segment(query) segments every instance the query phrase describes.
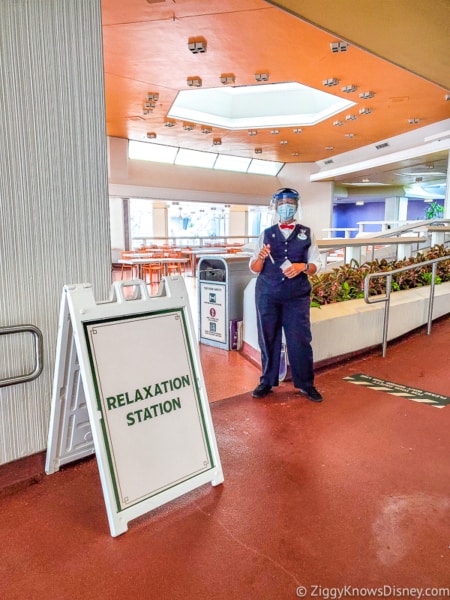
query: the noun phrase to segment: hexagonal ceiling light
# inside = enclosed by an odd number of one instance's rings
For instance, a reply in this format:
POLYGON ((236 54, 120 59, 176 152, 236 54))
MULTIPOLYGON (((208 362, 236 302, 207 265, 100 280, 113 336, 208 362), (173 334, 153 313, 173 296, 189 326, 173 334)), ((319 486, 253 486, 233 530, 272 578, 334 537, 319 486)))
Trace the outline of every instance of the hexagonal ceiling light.
POLYGON ((342 111, 354 106, 355 102, 294 82, 226 87, 180 91, 170 109, 167 116, 174 119, 200 123, 231 130, 254 128, 305 126, 314 125, 342 111))

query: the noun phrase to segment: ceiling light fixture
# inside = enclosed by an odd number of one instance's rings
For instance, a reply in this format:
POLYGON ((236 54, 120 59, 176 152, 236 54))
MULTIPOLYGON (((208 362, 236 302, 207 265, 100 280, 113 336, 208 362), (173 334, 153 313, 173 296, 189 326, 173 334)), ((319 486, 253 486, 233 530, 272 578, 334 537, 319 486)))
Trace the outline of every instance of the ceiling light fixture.
POLYGON ((262 152, 262 148, 258 147, 259 148, 255 148, 254 152, 256 153, 254 154, 261 154, 262 152))
POLYGON ((256 81, 260 82, 263 81, 268 81, 269 79, 269 74, 267 73, 256 73, 255 76, 256 81))
POLYGON ((294 134, 298 134, 302 133, 302 129, 300 128, 295 128, 294 130, 293 128, 293 132, 294 134))
POLYGON ((226 74, 221 74, 220 79, 222 84, 226 85, 229 84, 234 84, 236 79, 234 74, 230 73, 224 73, 226 74))
POLYGON ((202 82, 201 78, 197 76, 192 76, 194 77, 187 77, 187 85, 191 87, 200 87, 202 86, 202 82))
POLYGON ((205 53, 207 49, 207 43, 205 39, 203 38, 195 38, 197 39, 192 39, 188 40, 188 47, 190 51, 194 54, 205 53))
POLYGON ((255 130, 249 130, 248 133, 249 136, 253 136, 257 135, 257 131, 255 130))
POLYGON ((212 129, 210 127, 206 127, 204 125, 201 129, 201 133, 206 134, 208 134, 212 132, 212 129))
POLYGON ((324 86, 330 87, 338 85, 339 81, 338 79, 334 78, 331 78, 327 79, 322 81, 324 82, 322 82, 324 86))
POLYGON ((372 91, 367 91, 359 94, 359 97, 362 99, 369 99, 374 97, 375 93, 372 91))
POLYGON ((155 132, 148 132, 147 134, 147 138, 150 139, 156 139, 157 135, 155 132))
POLYGON ((334 147, 332 146, 327 146, 325 149, 325 150, 330 151, 334 150, 334 147))
POLYGON ((155 102, 159 100, 159 93, 157 92, 149 92, 147 95, 147 100, 151 102, 155 102))
POLYGON ((164 124, 167 127, 174 127, 176 124, 176 122, 171 120, 166 120, 164 124))
POLYGON ((354 134, 352 133, 347 133, 346 132, 345 137, 349 138, 353 138, 354 136, 354 134))
POLYGON ((274 129, 269 132, 274 135, 278 135, 279 134, 279 130, 278 129, 274 129))
POLYGON ((192 131, 194 129, 195 125, 191 123, 183 123, 183 129, 187 131, 192 131))
POLYGON ((346 120, 351 121, 355 120, 357 119, 357 115, 353 114, 346 115, 346 120))
POLYGON ((351 93, 357 91, 358 87, 359 86, 353 85, 348 85, 341 88, 341 91, 345 93, 351 93))
POLYGON ((362 108, 359 110, 359 114, 363 115, 372 113, 372 109, 370 108, 364 107, 366 108, 362 108))
POLYGON ((342 42, 334 42, 330 43, 330 46, 332 53, 346 52, 348 50, 349 44, 346 42, 340 41, 342 42))
POLYGON ((222 144, 222 142, 221 138, 214 138, 213 141, 213 145, 217 146, 222 144))
POLYGON ((340 126, 344 125, 344 122, 339 120, 335 120, 333 123, 334 126, 340 126))
POLYGON ((419 118, 410 118, 409 120, 408 118, 408 123, 411 124, 418 124, 420 120, 419 118))
POLYGON ((286 140, 282 140, 281 139, 280 144, 284 145, 288 144, 288 141, 286 140))
POLYGON ((445 101, 449 101, 450 99, 450 94, 446 93, 444 97, 445 101))

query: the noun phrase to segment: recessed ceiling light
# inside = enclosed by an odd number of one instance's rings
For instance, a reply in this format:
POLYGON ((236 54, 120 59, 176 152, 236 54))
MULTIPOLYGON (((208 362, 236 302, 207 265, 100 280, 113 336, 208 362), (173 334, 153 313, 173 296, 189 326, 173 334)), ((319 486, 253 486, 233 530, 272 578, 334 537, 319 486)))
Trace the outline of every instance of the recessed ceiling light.
POLYGON ((197 39, 192 39, 188 40, 188 49, 194 54, 205 53, 207 49, 207 42, 203 38, 199 38, 197 39))
POLYGON ((235 83, 235 75, 231 73, 225 73, 220 76, 221 83, 225 85, 235 83))
POLYGON ((339 84, 339 80, 335 78, 330 78, 322 81, 323 85, 329 87, 335 86, 339 84))
POLYGON ((191 87, 201 87, 202 85, 202 81, 200 77, 195 76, 193 77, 188 77, 187 80, 187 85, 191 87))
POLYGON ((375 93, 372 91, 367 91, 359 94, 359 97, 362 99, 369 99, 374 97, 375 93))
POLYGON ((343 41, 338 41, 340 42, 334 42, 330 43, 330 48, 332 52, 333 53, 346 52, 348 49, 349 45, 348 43, 343 41))

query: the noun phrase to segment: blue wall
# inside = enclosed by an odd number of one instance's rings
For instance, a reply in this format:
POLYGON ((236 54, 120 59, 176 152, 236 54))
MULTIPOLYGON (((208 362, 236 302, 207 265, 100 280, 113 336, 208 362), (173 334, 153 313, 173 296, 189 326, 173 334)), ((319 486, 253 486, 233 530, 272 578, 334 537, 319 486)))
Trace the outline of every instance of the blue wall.
MULTIPOLYGON (((353 203, 339 204, 333 206, 333 228, 354 227, 358 227, 357 222, 362 221, 383 221, 385 212, 385 204, 383 200, 382 202, 370 202, 360 206, 353 203)), ((380 231, 380 225, 365 226, 365 231, 380 231)), ((336 232, 336 237, 344 237, 344 232, 336 232)), ((351 232, 351 237, 355 237, 358 232, 351 232)))
MULTIPOLYGON (((358 206, 354 203, 335 204, 333 207, 333 228, 358 227, 356 222, 363 221, 383 221, 385 217, 385 201, 378 201, 376 202, 366 202, 363 206, 358 206)), ((421 199, 408 199, 407 220, 425 220, 425 210, 428 204, 421 199)), ((364 229, 367 232, 381 231, 380 225, 366 225, 364 229)), ((337 237, 344 237, 344 232, 337 232, 333 234, 337 237)), ((444 200, 437 200, 436 202, 444 206, 444 200)), ((358 232, 351 232, 351 237, 355 237, 358 232)))

